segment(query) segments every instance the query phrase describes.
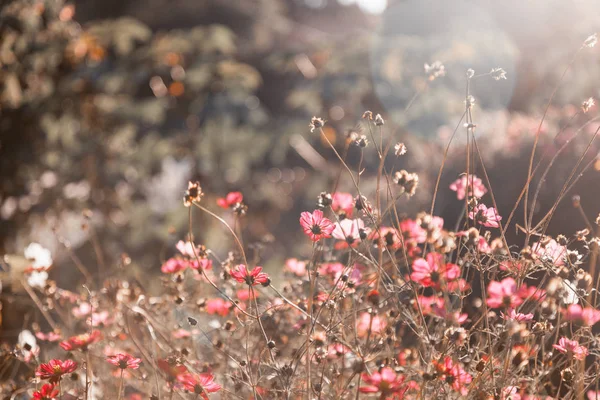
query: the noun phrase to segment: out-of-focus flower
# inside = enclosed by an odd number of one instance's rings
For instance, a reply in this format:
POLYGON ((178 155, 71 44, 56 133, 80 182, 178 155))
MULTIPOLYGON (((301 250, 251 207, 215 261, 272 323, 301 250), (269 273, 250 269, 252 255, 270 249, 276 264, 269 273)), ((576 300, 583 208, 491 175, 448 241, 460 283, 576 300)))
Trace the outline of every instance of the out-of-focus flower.
POLYGON ((313 117, 310 122, 309 127, 311 132, 314 132, 315 129, 319 129, 323 127, 325 123, 326 122, 322 119, 317 117, 313 117))
POLYGON ((499 68, 494 68, 490 71, 490 75, 491 75, 493 79, 497 80, 497 81, 502 79, 506 80, 506 71, 501 68, 497 67, 499 68))
POLYGON ((334 212, 340 215, 340 217, 348 218, 352 216, 355 204, 353 196, 349 193, 339 192, 335 192, 332 196, 331 206, 334 212))
POLYGON ((50 250, 47 249, 37 243, 31 243, 25 248, 24 253, 25 258, 32 262, 31 267, 35 270, 46 269, 52 266, 53 262, 50 250))
POLYGON ((472 381, 472 377, 463 369, 461 365, 452 361, 451 357, 446 356, 442 362, 434 361, 433 363, 440 376, 441 379, 451 384, 452 388, 463 395, 466 395, 467 391, 467 385, 472 381))
POLYGON ((463 175, 451 184, 449 188, 457 193, 457 199, 461 200, 465 199, 466 194, 468 193, 469 197, 473 196, 477 198, 481 198, 487 193, 487 189, 483 183, 481 179, 474 175, 470 174, 468 175, 468 179, 466 175, 463 175))
POLYGON ((553 348, 578 360, 583 360, 588 354, 588 349, 585 347, 579 344, 579 342, 575 340, 571 340, 565 337, 559 339, 558 344, 554 344, 553 348))
POLYGON ((182 259, 178 258, 169 258, 161 267, 161 272, 169 274, 172 273, 176 273, 180 272, 184 270, 188 267, 189 263, 182 259))
POLYGON ((80 349, 86 352, 88 346, 102 339, 102 335, 100 331, 95 330, 90 333, 86 333, 72 337, 59 343, 60 347, 67 351, 71 351, 80 349))
POLYGON ((366 236, 370 230, 366 229, 362 219, 346 219, 335 223, 335 227, 332 232, 332 236, 337 239, 343 241, 340 246, 336 245, 336 248, 346 248, 350 246, 354 246, 361 242, 362 238, 366 236))
POLYGON ((357 335, 360 337, 366 337, 370 331, 372 335, 382 333, 387 325, 385 320, 377 315, 372 315, 367 312, 363 312, 359 317, 357 323, 357 335))
POLYGON ((500 226, 499 222, 502 218, 498 213, 494 207, 487 208, 483 203, 477 205, 474 210, 469 212, 469 218, 473 220, 486 227, 494 228, 498 228, 500 226))
POLYGON ((597 33, 595 33, 591 35, 584 41, 584 46, 588 48, 592 48, 596 45, 598 41, 598 37, 597 33))
POLYGON ((232 304, 228 301, 221 298, 214 298, 216 299, 211 299, 206 302, 206 312, 209 314, 215 314, 223 316, 227 316, 231 309, 232 304))
POLYGON ((83 302, 78 306, 73 308, 72 310, 72 314, 77 318, 81 318, 88 315, 92 312, 92 308, 91 304, 87 302, 83 302))
POLYGON ((587 392, 587 396, 586 394, 588 400, 600 400, 600 391, 591 390, 587 392))
POLYGON ((315 242, 325 238, 331 237, 331 234, 335 228, 334 224, 328 219, 323 216, 323 212, 320 210, 315 210, 312 214, 308 212, 301 212, 300 224, 303 229, 305 234, 310 237, 311 240, 315 242))
POLYGON ((490 282, 488 286, 488 291, 487 306, 494 308, 505 307, 514 309, 521 304, 523 300, 518 295, 516 281, 512 278, 508 277, 499 282, 495 281, 490 282))
POLYGON ((533 314, 530 313, 526 314, 520 313, 515 311, 515 309, 510 309, 508 313, 507 314, 501 313, 503 319, 508 320, 513 320, 519 322, 525 322, 529 321, 533 319, 533 314))
POLYGON ((32 272, 28 274, 27 281, 27 283, 30 287, 42 289, 46 287, 48 278, 49 276, 47 272, 45 271, 32 271, 32 272))
POLYGON ((20 358, 23 362, 28 363, 37 358, 38 354, 39 356, 40 349, 37 343, 36 337, 28 330, 24 330, 19 333, 18 338, 18 347, 20 350, 20 358))
POLYGON ((285 269, 290 272, 296 275, 297 276, 301 277, 305 276, 307 271, 306 266, 306 262, 304 261, 300 261, 296 258, 292 258, 285 261, 285 269))
POLYGON ((44 341, 53 342, 57 341, 61 339, 61 334, 56 332, 52 331, 47 333, 40 332, 36 332, 35 335, 37 339, 44 341))
POLYGON ((193 393, 201 396, 204 400, 208 400, 207 393, 213 393, 219 391, 222 387, 214 381, 214 375, 206 373, 202 374, 194 375, 187 373, 177 376, 178 381, 183 384, 186 389, 193 393))
POLYGON ((241 283, 245 283, 249 285, 254 286, 259 284, 268 286, 270 283, 270 279, 268 275, 262 271, 262 267, 258 266, 249 271, 248 270, 246 265, 240 264, 234 269, 229 274, 237 281, 241 283))
POLYGON ((600 311, 592 307, 588 307, 582 308, 582 306, 578 304, 570 304, 564 313, 564 316, 567 321, 573 321, 578 322, 586 326, 590 327, 597 323, 600 319, 600 311))
POLYGON ((242 203, 243 199, 243 196, 241 192, 231 192, 227 194, 225 198, 218 198, 217 201, 217 205, 220 207, 225 209, 232 208, 238 204, 242 203))
POLYGON ((386 367, 381 369, 381 370, 370 375, 366 373, 362 373, 362 379, 367 385, 359 387, 359 391, 363 393, 381 393, 381 398, 385 398, 392 395, 394 399, 402 399, 409 386, 404 384, 405 378, 401 375, 395 373, 393 369, 389 367, 386 367))
POLYGON ((159 359, 157 362, 159 369, 163 371, 166 375, 167 381, 171 382, 175 381, 179 376, 184 374, 188 372, 187 368, 183 365, 174 360, 168 359, 159 359))
POLYGON ((406 193, 409 197, 410 196, 414 195, 419 182, 419 176, 415 173, 410 173, 405 170, 401 170, 396 172, 393 177, 393 182, 398 185, 402 189, 402 193, 406 193))
POLYGON ((77 363, 72 360, 67 360, 51 359, 48 363, 40 364, 36 372, 36 376, 42 379, 48 379, 52 383, 56 383, 60 380, 63 375, 74 372, 77 367, 77 363))
POLYGON ((427 63, 424 64, 424 67, 425 73, 431 81, 435 80, 436 78, 445 76, 446 71, 445 70, 445 66, 439 61, 434 61, 431 65, 427 63))
POLYGON ((394 154, 397 156, 401 156, 407 153, 407 148, 404 143, 397 143, 394 147, 394 154))
POLYGON ((532 249, 535 254, 544 261, 551 262, 556 266, 560 266, 564 265, 567 248, 559 244, 556 240, 552 239, 537 242, 532 245, 532 249))
POLYGON ((118 367, 123 370, 128 369, 138 369, 140 364, 142 360, 140 358, 136 358, 128 354, 118 353, 120 354, 112 355, 105 358, 110 363, 118 367))
POLYGON ((57 389, 55 384, 49 383, 43 385, 40 390, 33 392, 33 400, 54 400, 58 398, 59 394, 59 390, 57 389))

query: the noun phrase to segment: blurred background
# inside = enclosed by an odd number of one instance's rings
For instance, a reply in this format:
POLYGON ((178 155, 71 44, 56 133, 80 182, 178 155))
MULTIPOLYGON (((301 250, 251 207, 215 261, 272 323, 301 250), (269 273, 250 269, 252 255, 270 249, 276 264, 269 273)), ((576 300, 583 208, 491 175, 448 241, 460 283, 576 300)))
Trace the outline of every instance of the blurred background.
MULTIPOLYGON (((585 114, 577 112, 583 99, 600 96, 600 55, 598 47, 577 52, 586 38, 600 29, 598 0, 512 0, 498 1, 368 0, 130 0, 8 0, 1 3, 0 16, 0 254, 20 254, 31 241, 53 250, 55 268, 50 275, 60 283, 79 278, 68 272, 73 265, 64 248, 66 242, 91 270, 96 270, 99 242, 106 275, 120 268, 141 279, 149 272, 159 273, 161 262, 175 252, 174 245, 188 230, 188 211, 181 203, 188 180, 199 180, 206 194, 203 203, 216 211, 215 199, 233 190, 241 191, 250 210, 243 220, 245 241, 271 269, 281 265, 285 257, 307 255, 298 225, 299 212, 313 209, 319 192, 331 189, 339 165, 332 151, 307 127, 313 114, 327 119, 326 134, 341 150, 346 147, 349 131, 355 130, 365 109, 384 115, 386 136, 407 144, 408 153, 393 164, 420 174, 420 186, 415 197, 400 205, 408 217, 423 209, 428 210, 443 151, 464 110, 466 72, 469 67, 482 75, 499 66, 507 72, 506 81, 484 76, 473 81, 475 131, 502 216, 509 213, 525 181, 531 145, 546 105, 568 64, 578 55, 562 80, 543 126, 539 154, 552 154, 585 123, 591 121, 555 163, 541 191, 538 213, 548 211, 599 123, 597 106, 585 114), (447 75, 430 81, 423 64, 442 61, 447 75)), ((451 148, 435 210, 453 227, 463 205, 447 187, 465 168, 464 128, 451 148)), ((225 231, 215 222, 195 212, 193 229, 198 240, 225 257, 230 243, 225 231)), ((593 165, 575 189, 590 220, 599 215, 599 165, 593 165)), ((560 207, 549 233, 569 233, 586 226, 568 199, 560 207)), ((368 178, 376 173, 377 155, 372 145, 365 150, 365 189, 373 187, 368 178)), ((349 164, 358 165, 359 149, 348 147, 349 164)), ((352 191, 350 183, 342 180, 340 190, 352 191)), ((584 162, 597 155, 595 144, 584 162)), ((524 237, 509 229, 510 240, 524 237)), ((218 211, 233 223, 231 211, 218 211)))

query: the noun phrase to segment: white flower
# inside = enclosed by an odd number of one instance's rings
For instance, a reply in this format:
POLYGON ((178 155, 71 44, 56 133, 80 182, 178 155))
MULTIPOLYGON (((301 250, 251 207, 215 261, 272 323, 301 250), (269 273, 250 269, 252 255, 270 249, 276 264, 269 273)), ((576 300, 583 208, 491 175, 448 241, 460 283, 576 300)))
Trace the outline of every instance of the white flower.
POLYGON ((29 274, 27 281, 28 285, 34 288, 38 288, 43 289, 46 285, 46 284, 48 277, 48 273, 45 271, 34 271, 29 274))
POLYGON ((362 219, 345 219, 340 222, 335 224, 335 228, 332 233, 333 237, 339 240, 344 240, 351 244, 351 243, 358 242, 361 240, 360 234, 362 230, 363 233, 369 233, 365 228, 364 223, 362 219))
POLYGON ((575 285, 572 282, 565 280, 563 281, 562 282, 562 286, 563 290, 562 293, 562 299, 564 303, 564 304, 568 305, 569 304, 577 304, 579 300, 575 289, 575 285))
POLYGON ((593 48, 597 43, 598 41, 598 37, 597 33, 595 33, 591 35, 584 41, 584 46, 589 48, 593 48))
POLYGON ((24 253, 25 257, 32 262, 32 267, 35 269, 42 269, 50 267, 52 265, 53 261, 50 251, 37 243, 32 243, 24 249, 24 253))

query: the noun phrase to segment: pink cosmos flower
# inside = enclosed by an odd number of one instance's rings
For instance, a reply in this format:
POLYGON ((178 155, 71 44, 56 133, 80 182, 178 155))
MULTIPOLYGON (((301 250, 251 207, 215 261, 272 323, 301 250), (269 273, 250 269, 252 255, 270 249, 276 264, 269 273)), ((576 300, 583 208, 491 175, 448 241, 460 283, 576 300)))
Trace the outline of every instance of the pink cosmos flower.
POLYGON ((600 310, 591 307, 587 307, 583 308, 578 304, 570 304, 564 313, 565 315, 565 319, 569 321, 576 321, 586 326, 591 327, 600 320, 600 310))
POLYGON ((589 390, 586 395, 588 400, 600 400, 600 391, 599 391, 589 390))
POLYGON ((439 287, 442 281, 451 281, 460 277, 460 269, 457 265, 450 263, 445 263, 443 259, 443 255, 436 253, 428 253, 425 259, 419 258, 414 261, 412 266, 413 270, 411 274, 411 279, 419 283, 425 287, 439 287))
POLYGON ((214 375, 206 373, 203 374, 193 375, 189 373, 185 373, 177 376, 177 380, 188 390, 193 393, 201 396, 204 400, 208 400, 207 393, 213 393, 219 391, 222 387, 214 381, 214 375))
POLYGON ((81 318, 88 315, 92 312, 92 305, 86 302, 82 302, 78 307, 74 307, 72 310, 72 314, 77 318, 81 318))
POLYGON ((386 398, 386 396, 394 396, 393 399, 402 399, 405 393, 409 389, 408 385, 404 385, 404 376, 395 373, 393 369, 389 367, 384 367, 379 372, 375 372, 370 375, 366 373, 362 373, 362 380, 368 385, 359 387, 359 391, 363 393, 376 393, 381 392, 381 398, 386 398))
POLYGON ((243 196, 241 192, 231 192, 227 194, 225 198, 218 198, 217 201, 217 205, 220 207, 225 209, 232 208, 237 204, 241 203, 243 200, 243 196))
POLYGON ((48 379, 50 383, 56 383, 60 380, 63 375, 74 372, 77 367, 77 363, 71 360, 67 360, 51 359, 48 363, 40 364, 36 372, 36 376, 42 379, 48 379))
POLYGON ((285 265, 286 270, 300 277, 306 276, 307 269, 306 268, 306 262, 302 261, 299 261, 299 260, 295 258, 291 258, 291 259, 286 260, 285 265))
POLYGON ((94 330, 90 333, 86 333, 72 337, 59 343, 60 347, 67 351, 71 351, 80 349, 85 352, 90 345, 97 342, 102 339, 102 334, 99 330, 94 330))
POLYGON ((503 219, 498 213, 496 209, 492 207, 489 208, 480 202, 474 210, 469 212, 469 218, 473 220, 486 227, 494 228, 498 228, 500 226, 499 222, 503 219))
POLYGON ((354 208, 354 200, 352 195, 348 193, 338 192, 332 193, 332 208, 334 212, 338 214, 342 214, 344 217, 349 218, 352 216, 354 208))
POLYGON ((463 395, 463 396, 467 394, 467 385, 472 382, 472 377, 464 370, 460 364, 455 364, 449 356, 446 356, 442 362, 434 361, 433 363, 440 376, 441 379, 447 382, 451 382, 452 388, 463 395))
POLYGON ((533 314, 530 313, 526 314, 519 313, 514 310, 515 309, 510 309, 508 313, 507 314, 501 313, 503 319, 508 320, 513 320, 519 322, 525 322, 529 321, 533 319, 533 314))
POLYGON ((451 184, 449 188, 457 193, 457 200, 463 200, 468 192, 469 196, 473 196, 477 198, 481 198, 487 193, 487 189, 483 183, 481 179, 474 175, 470 174, 468 176, 468 184, 467 181, 467 176, 463 175, 451 184))
POLYGON ((544 247, 540 242, 537 242, 532 245, 532 249, 537 256, 543 260, 551 262, 556 266, 560 266, 564 265, 567 248, 558 244, 555 239, 551 239, 544 247))
POLYGON ((222 316, 227 316, 231 309, 232 304, 228 301, 221 298, 215 298, 207 301, 206 304, 206 312, 211 315, 216 314, 222 316))
POLYGON ((47 333, 40 332, 36 332, 35 335, 37 339, 44 341, 53 342, 57 341, 61 339, 61 334, 56 332, 52 331, 47 333))
POLYGON ((375 241, 378 246, 388 247, 393 249, 397 249, 401 248, 401 240, 399 232, 395 228, 382 226, 379 231, 375 230, 369 235, 370 239, 375 241))
POLYGON ((180 258, 169 258, 161 267, 161 272, 169 274, 176 273, 177 273, 184 270, 188 267, 188 263, 182 259, 180 258))
POLYGON ((332 232, 332 236, 337 239, 342 241, 344 241, 335 245, 337 249, 352 247, 356 246, 361 240, 361 232, 366 235, 370 232, 365 227, 364 222, 360 219, 346 219, 335 223, 335 227, 332 232))
POLYGON ((509 277, 504 279, 500 282, 496 281, 492 281, 488 286, 488 295, 487 304, 489 307, 496 308, 504 307, 515 308, 523 302, 522 298, 518 296, 517 286, 515 280, 509 277))
POLYGON ((312 214, 308 212, 301 212, 300 222, 305 234, 314 242, 321 240, 321 239, 331 237, 331 234, 335 228, 334 224, 328 219, 323 217, 323 212, 320 210, 315 210, 312 214))
POLYGON ((142 360, 140 358, 136 358, 128 354, 118 353, 120 354, 112 355, 105 358, 110 363, 118 367, 123 370, 128 369, 138 369, 140 364, 142 360))
POLYGON ((574 340, 570 340, 565 337, 559 339, 558 344, 554 344, 553 348, 578 360, 583 360, 588 354, 588 349, 585 347, 579 344, 579 342, 574 340))
POLYGON ((268 286, 270 283, 270 279, 267 274, 262 272, 262 267, 258 266, 251 271, 248 270, 246 265, 240 264, 235 269, 231 270, 230 275, 237 281, 241 283, 245 283, 249 285, 254 286, 260 284, 268 286))
POLYGON ((359 317, 357 323, 357 335, 360 337, 367 337, 370 327, 371 335, 376 334, 383 332, 387 324, 385 320, 376 315, 372 315, 367 312, 363 312, 359 317))

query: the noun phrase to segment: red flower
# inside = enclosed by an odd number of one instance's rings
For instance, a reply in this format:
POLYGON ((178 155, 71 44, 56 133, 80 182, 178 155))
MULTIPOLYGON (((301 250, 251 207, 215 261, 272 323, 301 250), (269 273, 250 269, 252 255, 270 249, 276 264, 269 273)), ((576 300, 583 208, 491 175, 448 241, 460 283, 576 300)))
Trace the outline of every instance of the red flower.
POLYGON ((460 277, 460 269, 457 265, 450 263, 445 263, 443 259, 443 255, 436 253, 428 253, 426 259, 420 258, 416 259, 413 263, 413 271, 411 275, 411 279, 419 283, 425 287, 439 287, 442 281, 446 282, 455 280, 460 277))
POLYGON ((54 359, 45 364, 41 364, 36 371, 36 375, 42 379, 49 379, 50 383, 56 383, 61 379, 62 375, 74 372, 77 367, 77 363, 71 360, 63 360, 54 359))
POLYGON ((243 196, 241 192, 231 192, 227 194, 225 198, 218 198, 217 201, 217 205, 220 207, 225 209, 232 208, 237 204, 241 203, 243 200, 243 196))
POLYGON ((503 306, 514 309, 521 304, 523 300, 518 295, 517 286, 515 280, 509 277, 499 282, 495 281, 490 282, 488 289, 488 293, 487 306, 494 308, 498 308, 503 306))
POLYGON ((335 227, 331 221, 323 216, 323 212, 320 210, 315 210, 312 214, 308 212, 301 212, 300 222, 305 234, 314 242, 318 241, 321 239, 330 237, 335 227))
POLYGON ((110 363, 118 367, 123 370, 128 368, 133 369, 138 369, 140 364, 142 360, 134 357, 128 354, 119 353, 111 356, 107 356, 106 360, 110 363))
POLYGON ((394 395, 394 399, 402 399, 409 386, 403 384, 405 379, 402 375, 397 375, 391 367, 384 367, 380 372, 376 372, 371 375, 364 373, 362 375, 362 379, 369 385, 360 387, 359 391, 363 393, 374 393, 381 392, 381 399, 386 398, 390 395, 394 395))
POLYGON ((231 310, 232 304, 228 301, 224 300, 220 298, 214 298, 216 299, 211 299, 206 302, 206 312, 209 314, 217 314, 223 316, 227 316, 231 310))
POLYGON ((248 271, 247 266, 240 264, 234 269, 229 274, 237 281, 241 283, 245 283, 253 286, 259 284, 267 286, 270 284, 270 279, 267 274, 262 272, 262 267, 258 266, 253 269, 252 271, 248 271))
POLYGON ((54 384, 49 383, 44 385, 43 385, 41 389, 33 393, 33 399, 38 400, 52 400, 56 399, 59 395, 59 391, 56 388, 54 384))
POLYGON ((208 400, 208 397, 206 393, 211 393, 219 391, 222 387, 214 381, 214 375, 206 373, 204 374, 194 375, 187 373, 178 376, 177 378, 179 382, 181 382, 187 390, 196 394, 200 395, 203 399, 208 400))
POLYGON ((449 356, 446 356, 442 362, 434 361, 433 363, 439 374, 441 379, 445 380, 447 383, 451 385, 453 389, 462 394, 463 396, 467 394, 467 390, 466 385, 472 381, 472 377, 459 364, 455 364, 449 356))
POLYGON ((60 347, 67 351, 71 351, 79 349, 86 351, 89 345, 98 341, 103 337, 100 331, 95 330, 90 333, 87 333, 72 337, 66 340, 59 343, 60 347))
POLYGON ((187 368, 183 365, 179 364, 175 361, 170 359, 159 359, 157 362, 158 368, 165 372, 167 376, 167 380, 172 382, 179 377, 179 376, 188 372, 187 368))

